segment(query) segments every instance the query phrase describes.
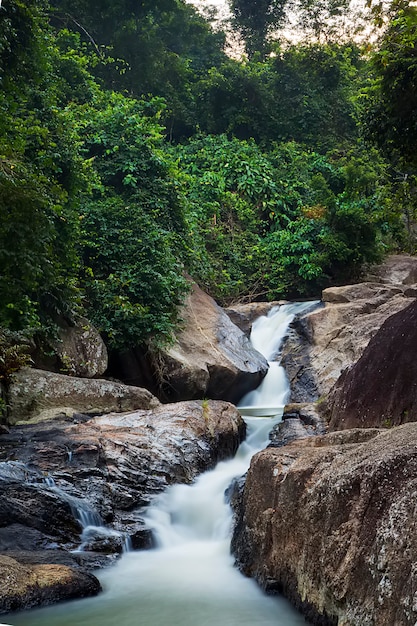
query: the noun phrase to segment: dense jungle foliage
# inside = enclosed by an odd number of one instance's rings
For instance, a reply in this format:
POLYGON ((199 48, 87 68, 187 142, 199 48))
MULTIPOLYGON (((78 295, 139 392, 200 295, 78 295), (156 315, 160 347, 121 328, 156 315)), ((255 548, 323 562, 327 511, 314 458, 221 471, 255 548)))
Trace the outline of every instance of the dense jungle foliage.
POLYGON ((58 318, 86 314, 103 334, 109 346, 121 349, 150 341, 157 345, 168 341, 178 319, 178 307, 187 292, 187 273, 222 304, 241 299, 316 296, 325 285, 357 279, 364 265, 393 250, 415 251, 415 213, 417 162, 417 11, 404 0, 397 0, 388 6, 372 5, 367 19, 375 24, 373 44, 361 45, 359 39, 338 31, 336 17, 347 13, 347 2, 300 2, 296 7, 302 43, 285 41, 287 2, 229 0, 233 18, 229 25, 243 40, 247 52, 239 60, 226 54, 226 35, 183 0, 3 0, 0 9, 0 328, 36 333, 51 333, 58 318))

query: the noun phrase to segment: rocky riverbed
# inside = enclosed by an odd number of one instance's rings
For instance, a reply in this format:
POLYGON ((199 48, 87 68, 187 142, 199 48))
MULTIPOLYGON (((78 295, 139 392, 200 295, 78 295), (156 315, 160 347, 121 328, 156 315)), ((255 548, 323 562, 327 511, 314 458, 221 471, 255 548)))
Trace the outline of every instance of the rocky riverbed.
POLYGON ((223 459, 233 456, 245 432, 244 424, 237 410, 230 403, 211 401, 191 401, 176 404, 159 405, 152 409, 93 417, 81 414, 17 426, 0 438, 0 552, 5 558, 1 565, 4 575, 15 583, 0 588, 0 612, 98 592, 99 586, 87 572, 93 568, 108 564, 121 552, 128 539, 133 548, 149 547, 151 538, 142 520, 140 510, 157 493, 174 483, 189 483, 201 472, 223 459), (83 525, 94 525, 87 537, 81 537, 83 525), (82 543, 85 553, 70 553, 82 543))

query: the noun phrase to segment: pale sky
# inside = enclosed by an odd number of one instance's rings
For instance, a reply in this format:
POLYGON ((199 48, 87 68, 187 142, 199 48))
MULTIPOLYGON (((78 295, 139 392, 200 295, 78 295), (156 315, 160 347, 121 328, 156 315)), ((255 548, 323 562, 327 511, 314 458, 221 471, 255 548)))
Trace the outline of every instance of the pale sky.
MULTIPOLYGON (((367 21, 363 22, 359 16, 364 10, 366 5, 366 0, 351 0, 350 5, 350 15, 341 18, 332 24, 338 23, 342 33, 347 34, 350 30, 350 36, 359 41, 366 41, 370 36, 371 29, 366 27, 360 31, 353 33, 355 26, 366 25, 367 21)), ((204 8, 215 7, 218 11, 219 21, 227 19, 231 14, 227 0, 185 0, 204 12, 204 8)), ((295 14, 288 14, 290 22, 289 26, 282 31, 282 34, 287 41, 291 43, 299 41, 304 36, 295 25, 297 21, 295 14)), ((243 51, 242 43, 237 36, 229 33, 228 37, 229 49, 228 53, 232 56, 239 57, 243 51)))

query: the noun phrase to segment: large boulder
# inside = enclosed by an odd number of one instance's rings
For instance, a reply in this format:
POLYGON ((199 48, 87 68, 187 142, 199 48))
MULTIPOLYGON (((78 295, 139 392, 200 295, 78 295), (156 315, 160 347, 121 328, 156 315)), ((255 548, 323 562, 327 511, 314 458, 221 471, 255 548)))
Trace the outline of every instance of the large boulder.
POLYGON ((102 589, 98 580, 91 574, 76 570, 65 565, 53 564, 31 565, 22 564, 8 556, 0 555, 0 578, 2 582, 0 586, 0 614, 54 603, 59 601, 95 595, 102 589))
POLYGON ((411 423, 389 430, 367 429, 348 430, 317 437, 304 438, 281 448, 268 448, 253 459, 239 505, 233 547, 239 565, 246 574, 255 577, 264 588, 271 591, 282 591, 314 624, 324 626, 382 626, 391 625, 414 626, 417 620, 417 535, 415 531, 415 512, 417 505, 417 423, 411 423))
POLYGON ((330 393, 323 411, 330 423, 330 429, 335 430, 359 427, 383 426, 387 427, 417 420, 417 303, 415 300, 411 305, 388 318, 370 341, 360 359, 350 369, 345 370, 330 393))
POLYGON ((169 400, 192 399, 205 397, 236 402, 247 392, 257 387, 268 370, 268 365, 264 357, 253 348, 247 337, 230 319, 220 306, 194 283, 181 315, 183 319, 183 329, 177 336, 173 346, 160 354, 159 365, 161 376, 161 388, 164 398, 169 400))
POLYGON ((8 390, 8 403, 9 407, 8 420, 10 424, 28 421, 40 421, 54 417, 60 414, 71 416, 75 413, 97 414, 111 412, 120 412, 139 409, 151 409, 159 405, 159 401, 146 389, 138 388, 107 380, 77 378, 31 368, 24 368, 13 376, 13 380, 8 390))
POLYGON ((394 255, 388 256, 382 264, 370 268, 367 275, 367 279, 383 283, 409 285, 417 285, 417 257, 409 255, 403 254, 401 255, 394 255))
POLYGON ((57 323, 56 337, 49 340, 49 345, 40 347, 34 352, 32 357, 35 364, 39 369, 45 369, 78 377, 85 377, 89 378, 102 376, 108 368, 108 356, 105 344, 100 334, 85 317, 77 317, 72 323, 60 318, 57 323))
POLYGON ((417 289, 409 285, 417 273, 417 257, 391 257, 387 260, 388 268, 385 272, 383 265, 379 270, 384 277, 384 282, 370 281, 353 285, 329 288, 323 291, 324 307, 307 314, 293 323, 283 350, 282 361, 291 382, 291 402, 309 402, 327 394, 336 382, 343 370, 355 363, 361 356, 369 342, 387 318, 410 305, 417 295, 417 289), (388 283, 390 277, 406 282, 388 283))

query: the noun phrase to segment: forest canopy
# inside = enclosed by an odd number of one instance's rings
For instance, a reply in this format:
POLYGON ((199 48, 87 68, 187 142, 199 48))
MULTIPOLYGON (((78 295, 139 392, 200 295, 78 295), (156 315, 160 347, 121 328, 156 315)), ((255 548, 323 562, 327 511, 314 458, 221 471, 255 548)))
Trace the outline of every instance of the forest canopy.
POLYGON ((52 334, 58 318, 84 314, 96 325, 111 348, 123 349, 148 342, 160 345, 169 340, 178 320, 178 308, 187 292, 187 273, 223 305, 235 300, 315 297, 324 286, 357 279, 366 264, 375 262, 391 251, 415 251, 416 148, 417 116, 416 9, 403 0, 386 5, 371 5, 369 18, 374 20, 376 37, 364 45, 329 28, 332 17, 347 14, 345 2, 298 2, 296 19, 305 32, 300 42, 285 43, 281 35, 287 19, 286 2, 229 0, 233 18, 229 25, 243 40, 246 52, 239 60, 226 55, 226 35, 184 0, 71 0, 3 0, 0 15, 0 328, 52 334))

